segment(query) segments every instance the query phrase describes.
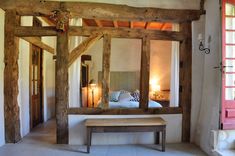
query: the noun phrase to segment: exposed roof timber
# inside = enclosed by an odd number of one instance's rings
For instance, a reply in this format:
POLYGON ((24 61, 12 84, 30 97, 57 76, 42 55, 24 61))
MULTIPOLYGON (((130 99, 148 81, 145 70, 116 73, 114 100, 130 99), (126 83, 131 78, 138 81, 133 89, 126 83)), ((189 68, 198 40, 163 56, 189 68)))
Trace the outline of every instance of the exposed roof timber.
MULTIPOLYGON (((165 31, 154 30, 138 29, 123 28, 99 27, 88 27, 74 26, 70 26, 69 30, 68 31, 69 35, 74 36, 89 36, 93 34, 97 34, 100 33, 105 34, 109 34, 113 37, 120 38, 136 38, 140 39, 146 36, 153 40, 163 40, 180 41, 184 40, 186 36, 181 32, 165 31)), ((57 32, 55 27, 38 27, 18 26, 15 31, 15 35, 19 37, 36 36, 56 36, 57 32)))
POLYGON ((145 27, 145 29, 148 29, 151 23, 152 22, 146 22, 145 27))
POLYGON ((130 28, 134 28, 134 22, 132 21, 130 21, 130 28))
POLYGON ((164 30, 164 29, 166 25, 166 23, 163 23, 160 28, 160 30, 164 30))
POLYGON ((146 7, 138 8, 125 5, 110 4, 100 3, 76 2, 63 2, 31 0, 1 0, 0 7, 5 10, 10 9, 15 9, 19 15, 43 16, 50 15, 52 10, 57 10, 61 8, 71 12, 72 16, 83 18, 94 19, 112 20, 133 21, 150 21, 173 22, 181 22, 197 20, 200 18, 200 15, 205 13, 205 11, 199 10, 189 10, 183 9, 185 10, 170 9, 150 8, 146 7))
POLYGON ((113 24, 115 28, 118 28, 118 22, 117 21, 113 21, 113 24))
POLYGON ((89 26, 89 25, 85 19, 82 19, 82 26, 89 26))
POLYGON ((103 26, 100 20, 95 19, 95 22, 98 27, 103 27, 103 26))

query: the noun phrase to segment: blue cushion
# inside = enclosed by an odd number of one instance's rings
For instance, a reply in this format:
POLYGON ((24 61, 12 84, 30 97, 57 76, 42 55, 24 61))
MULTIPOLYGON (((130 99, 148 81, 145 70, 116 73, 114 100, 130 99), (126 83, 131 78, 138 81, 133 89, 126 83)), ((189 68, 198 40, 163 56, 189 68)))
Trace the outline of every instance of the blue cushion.
POLYGON ((131 95, 133 98, 131 101, 139 102, 140 96, 140 94, 138 90, 137 90, 133 92, 132 91, 131 95))

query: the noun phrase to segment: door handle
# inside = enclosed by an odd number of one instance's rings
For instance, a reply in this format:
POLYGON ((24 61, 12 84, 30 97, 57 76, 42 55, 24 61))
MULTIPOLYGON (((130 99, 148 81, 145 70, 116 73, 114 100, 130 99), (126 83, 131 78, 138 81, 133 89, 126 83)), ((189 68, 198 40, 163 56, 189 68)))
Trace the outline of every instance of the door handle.
POLYGON ((223 69, 228 67, 229 68, 233 68, 233 66, 229 66, 223 65, 222 64, 221 62, 219 66, 212 67, 215 69, 220 69, 221 72, 222 70, 223 69))
POLYGON ((233 68, 233 66, 223 66, 223 68, 230 67, 228 68, 233 68))

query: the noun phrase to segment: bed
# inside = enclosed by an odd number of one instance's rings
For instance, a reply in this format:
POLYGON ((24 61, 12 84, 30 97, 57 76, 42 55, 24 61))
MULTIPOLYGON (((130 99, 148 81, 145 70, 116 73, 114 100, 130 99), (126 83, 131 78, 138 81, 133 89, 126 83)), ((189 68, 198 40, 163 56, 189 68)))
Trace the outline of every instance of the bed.
MULTIPOLYGON (((114 99, 111 96, 110 99, 109 104, 109 108, 139 108, 139 92, 140 76, 140 72, 138 71, 124 71, 126 72, 120 71, 114 71, 110 72, 110 96, 114 93, 118 93, 114 99)), ((162 106, 161 104, 157 102, 150 99, 149 100, 149 108, 161 108, 162 106)), ((102 72, 98 72, 98 84, 100 88, 102 85, 102 72)), ((103 107, 103 105, 100 99, 97 105, 97 106, 101 108, 103 107)))
MULTIPOLYGON (((116 102, 110 101, 109 104, 109 108, 139 108, 139 102, 131 101, 120 101, 116 102)), ((154 100, 149 100, 149 108, 160 108, 163 106, 157 102, 153 101, 154 100)), ((99 101, 98 106, 100 108, 104 107, 103 106, 101 102, 102 101, 99 101)))

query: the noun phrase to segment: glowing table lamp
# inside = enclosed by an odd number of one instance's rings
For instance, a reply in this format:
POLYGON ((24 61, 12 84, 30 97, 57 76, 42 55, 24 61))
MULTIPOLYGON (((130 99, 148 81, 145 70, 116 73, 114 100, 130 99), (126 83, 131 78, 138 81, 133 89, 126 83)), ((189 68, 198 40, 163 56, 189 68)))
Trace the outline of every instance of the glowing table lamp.
POLYGON ((92 107, 94 107, 94 91, 96 87, 96 84, 94 79, 91 79, 89 82, 89 86, 92 91, 92 107))
POLYGON ((152 84, 152 89, 155 100, 157 99, 158 93, 160 90, 160 85, 156 84, 152 84))

